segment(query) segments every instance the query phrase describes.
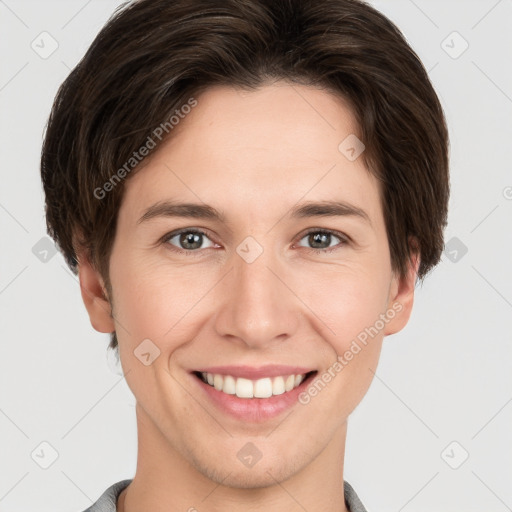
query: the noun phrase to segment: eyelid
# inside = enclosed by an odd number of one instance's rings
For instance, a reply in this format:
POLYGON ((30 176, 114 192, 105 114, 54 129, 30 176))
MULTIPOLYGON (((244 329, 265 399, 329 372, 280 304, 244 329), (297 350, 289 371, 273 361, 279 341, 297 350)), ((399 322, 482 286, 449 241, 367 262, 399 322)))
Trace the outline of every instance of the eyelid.
POLYGON ((297 237, 298 242, 306 236, 311 233, 317 233, 333 235, 340 239, 340 243, 333 246, 322 249, 319 249, 311 247, 301 247, 306 250, 318 253, 328 254, 332 252, 340 249, 348 244, 352 243, 352 239, 344 233, 339 231, 327 228, 310 228, 297 237))
POLYGON ((351 237, 342 232, 328 228, 309 228, 298 237, 298 240, 302 239, 305 236, 311 233, 324 233, 333 235, 339 238, 344 242, 348 243, 352 241, 351 237))
MULTIPOLYGON (((181 228, 167 233, 162 237, 160 238, 159 243, 164 243, 169 242, 169 240, 183 233, 192 233, 199 234, 203 235, 212 241, 212 243, 217 244, 213 239, 213 238, 209 233, 209 231, 203 228, 181 228)), ((172 246, 176 251, 181 252, 185 252, 190 253, 195 252, 199 252, 200 250, 191 251, 189 250, 187 251, 176 246, 172 246)))
MULTIPOLYGON (((342 247, 352 242, 352 238, 342 232, 327 228, 317 228, 313 227, 308 229, 300 234, 296 239, 296 243, 303 239, 306 236, 311 233, 320 233, 333 235, 341 240, 340 244, 335 245, 335 246, 322 249, 318 249, 310 247, 299 246, 304 249, 320 253, 329 253, 342 247)), ((194 233, 203 235, 212 241, 212 243, 218 245, 205 228, 195 228, 191 227, 189 228, 181 228, 165 234, 159 241, 159 243, 167 243, 171 239, 183 233, 194 233)), ((187 250, 168 244, 172 247, 171 250, 180 253, 187 253, 187 255, 197 255, 207 249, 187 250)))

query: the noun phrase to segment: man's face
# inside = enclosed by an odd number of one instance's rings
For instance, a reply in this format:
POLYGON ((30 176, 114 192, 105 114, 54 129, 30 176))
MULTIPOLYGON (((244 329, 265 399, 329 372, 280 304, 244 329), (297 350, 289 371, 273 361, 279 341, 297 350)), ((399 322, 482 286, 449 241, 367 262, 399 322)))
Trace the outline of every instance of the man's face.
MULTIPOLYGON (((357 157, 352 162, 338 146, 358 129, 346 103, 325 91, 281 82, 247 93, 224 87, 213 88, 196 98, 198 103, 174 131, 173 138, 159 148, 148 165, 127 180, 110 262, 115 324, 123 369, 129 386, 137 400, 138 427, 158 439, 160 453, 177 453, 201 474, 232 487, 257 487, 281 481, 309 465, 326 449, 343 446, 347 418, 366 393, 376 369, 384 335, 400 330, 407 320, 412 302, 398 302, 415 287, 394 278, 377 182, 357 157), (296 389, 268 398, 242 398, 210 386, 192 372, 222 366, 259 368, 266 365, 284 365, 315 373, 296 389), (145 215, 151 207, 165 202, 190 203, 215 208, 225 219, 165 215, 165 209, 145 215), (305 204, 330 201, 347 204, 346 215, 293 215, 305 204)), ((290 387, 292 370, 278 370, 290 387)), ((255 385, 265 394, 269 381, 255 385)), ((242 394, 248 387, 233 382, 242 394)), ((219 373, 236 373, 239 369, 219 373)))

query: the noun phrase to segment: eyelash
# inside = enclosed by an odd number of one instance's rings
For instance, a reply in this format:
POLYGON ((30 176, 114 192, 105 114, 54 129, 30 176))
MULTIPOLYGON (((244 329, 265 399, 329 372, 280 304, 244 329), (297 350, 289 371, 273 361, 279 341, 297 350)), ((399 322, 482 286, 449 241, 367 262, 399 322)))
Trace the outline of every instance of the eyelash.
MULTIPOLYGON (((311 228, 299 238, 299 241, 311 233, 334 235, 342 241, 338 244, 330 248, 322 249, 303 247, 305 249, 316 254, 323 254, 330 253, 341 248, 350 242, 350 237, 340 232, 327 229, 311 228)), ((198 229, 188 228, 178 230, 164 235, 161 240, 162 243, 168 243, 173 238, 184 233, 190 233, 199 234, 209 238, 208 234, 204 231, 198 229)), ((191 250, 180 249, 170 244, 168 244, 171 251, 179 253, 184 253, 188 256, 199 256, 202 251, 201 249, 191 250)))

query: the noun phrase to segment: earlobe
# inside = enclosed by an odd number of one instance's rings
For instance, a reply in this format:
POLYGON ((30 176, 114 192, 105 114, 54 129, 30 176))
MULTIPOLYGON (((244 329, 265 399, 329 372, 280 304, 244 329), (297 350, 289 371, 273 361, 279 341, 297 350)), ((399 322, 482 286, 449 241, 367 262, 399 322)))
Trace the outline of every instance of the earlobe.
POLYGON ((397 275, 393 277, 393 281, 390 287, 390 294, 388 300, 388 305, 387 314, 391 319, 386 325, 384 332, 385 336, 397 333, 403 329, 409 320, 411 314, 414 301, 414 295, 418 269, 420 261, 419 253, 415 252, 409 265, 407 275, 403 277, 397 275))
POLYGON ((89 315, 91 324, 96 331, 104 333, 110 333, 115 331, 115 327, 110 303, 108 299, 104 283, 102 278, 98 271, 94 268, 85 254, 81 254, 79 258, 78 268, 80 285, 82 298, 89 315))

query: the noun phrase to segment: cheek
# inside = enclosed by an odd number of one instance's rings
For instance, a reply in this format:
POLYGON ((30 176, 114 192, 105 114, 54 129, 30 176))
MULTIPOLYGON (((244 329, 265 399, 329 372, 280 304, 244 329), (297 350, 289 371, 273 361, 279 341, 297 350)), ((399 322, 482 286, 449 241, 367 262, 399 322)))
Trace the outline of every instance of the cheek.
POLYGON ((347 345, 365 329, 373 325, 379 319, 379 315, 385 311, 389 284, 386 269, 377 267, 371 269, 353 266, 327 270, 321 270, 309 275, 307 280, 297 280, 297 294, 311 310, 310 318, 316 317, 316 322, 325 337, 336 350, 339 355, 347 349, 347 345))
MULTIPOLYGON (((129 340, 130 345, 136 344, 147 338, 157 341, 165 339, 167 344, 171 339, 189 339, 205 320, 214 313, 219 303, 236 304, 237 296, 228 298, 225 294, 232 290, 235 295, 239 287, 233 282, 227 288, 224 284, 216 288, 224 276, 229 282, 231 276, 225 276, 226 269, 212 265, 171 264, 163 258, 124 256, 134 254, 133 250, 123 250, 119 244, 111 257, 111 278, 114 296, 114 313, 116 321, 127 329, 118 329, 118 338, 129 340), (215 295, 222 289, 222 300, 215 295)), ((357 258, 347 258, 345 263, 306 261, 302 264, 290 264, 288 268, 282 267, 281 277, 293 292, 282 297, 303 318, 301 322, 306 329, 314 327, 339 355, 344 353, 352 341, 366 328, 372 326, 384 310, 388 292, 390 268, 385 258, 377 258, 372 251, 357 258)))
POLYGON ((323 277, 318 275, 316 280, 317 286, 309 291, 307 304, 314 304, 314 314, 322 320, 316 324, 321 327, 322 337, 331 354, 325 366, 308 388, 302 398, 304 403, 314 401, 318 418, 326 424, 333 420, 329 415, 335 410, 339 422, 344 421, 360 402, 368 390, 376 371, 382 346, 383 334, 380 318, 385 311, 388 286, 385 272, 347 272, 323 277), (329 390, 325 393, 321 390, 325 388, 329 390))
POLYGON ((167 345, 173 340, 191 339, 191 321, 198 321, 197 316, 201 308, 197 306, 213 287, 215 283, 211 271, 209 277, 195 267, 171 265, 167 262, 156 262, 148 259, 144 260, 114 258, 113 254, 111 277, 114 299, 114 313, 116 322, 126 328, 118 330, 118 338, 132 347, 147 338, 153 341, 163 350, 162 341, 165 340, 166 351, 172 348, 167 345))

